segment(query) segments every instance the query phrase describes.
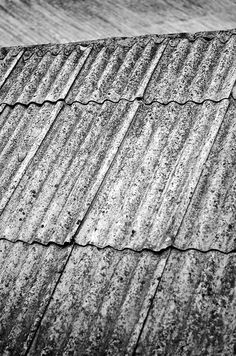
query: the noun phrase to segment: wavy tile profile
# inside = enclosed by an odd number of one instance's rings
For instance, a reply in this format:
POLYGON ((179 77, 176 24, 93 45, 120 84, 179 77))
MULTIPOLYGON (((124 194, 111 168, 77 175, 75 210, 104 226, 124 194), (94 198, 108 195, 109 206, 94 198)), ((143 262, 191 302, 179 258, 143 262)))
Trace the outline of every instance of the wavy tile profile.
POLYGON ((0 355, 25 355, 27 349, 31 341, 45 311, 54 289, 65 264, 71 248, 60 249, 59 247, 51 246, 47 248, 38 245, 30 246, 20 242, 16 244, 6 241, 0 241, 0 327, 0 355))
POLYGON ((0 188, 0 213, 2 213, 12 194, 19 183, 26 168, 37 151, 62 107, 61 102, 53 106, 49 104, 45 104, 44 107, 40 108, 32 104, 26 109, 20 105, 15 106, 13 110, 9 106, 5 106, 0 114, 0 177, 1 181, 0 188))
POLYGON ((11 50, 0 65, 0 72, 4 74, 0 82, 0 103, 11 105, 18 103, 27 105, 32 102, 41 104, 45 101, 52 101, 65 100, 68 104, 77 101, 85 104, 91 101, 95 101, 101 103, 105 100, 116 102, 122 99, 133 100, 142 96, 147 104, 155 101, 165 104, 171 101, 182 103, 192 101, 200 103, 206 100, 218 101, 229 96, 236 78, 236 36, 233 32, 224 36, 222 41, 218 32, 213 32, 209 39, 202 34, 191 39, 189 35, 165 37, 146 36, 121 40, 112 40, 53 46, 45 45, 22 48, 21 52, 16 56, 17 47, 11 59, 11 50))
POLYGON ((46 101, 56 102, 60 99, 64 99, 73 82, 81 69, 91 49, 90 47, 86 47, 81 50, 81 46, 77 45, 73 50, 68 45, 68 51, 62 50, 55 54, 55 55, 48 50, 48 46, 42 46, 38 49, 33 47, 30 51, 30 47, 27 55, 27 48, 23 49, 25 53, 19 59, 11 70, 8 70, 6 77, 0 88, 0 102, 12 105, 19 103, 27 105, 31 103, 39 103, 41 104, 46 101))
MULTIPOLYGON (((221 126, 225 114, 228 107, 228 99, 218 103, 206 102, 200 106, 191 102, 183 106, 175 103, 165 106, 155 103, 149 106, 140 105, 128 133, 116 158, 106 177, 88 216, 74 240, 78 243, 84 245, 91 243, 101 247, 111 246, 117 249, 130 248, 137 250, 147 248, 158 251, 173 244, 181 223, 215 139, 221 126)), ((193 244, 189 243, 188 247, 193 247, 193 244)))
POLYGON ((179 103, 185 103, 188 101, 192 101, 200 103, 207 99, 218 101, 224 98, 228 98, 235 82, 236 78, 236 36, 234 35, 225 43, 221 43, 215 36, 209 41, 205 41, 200 38, 191 43, 186 39, 176 39, 172 45, 169 43, 159 63, 155 70, 147 88, 144 98, 145 102, 149 103, 156 101, 167 104, 171 101, 175 101, 179 103))
POLYGON ((2 198, 2 213, 0 217, 0 237, 14 241, 19 240, 29 242, 37 241, 46 244, 53 241, 59 244, 70 241, 78 226, 79 221, 83 219, 96 194, 103 179, 134 117, 139 104, 137 101, 132 103, 123 101, 118 104, 107 102, 102 105, 92 103, 86 106, 79 104, 57 108, 57 104, 46 104, 40 109, 32 105, 26 110, 20 106, 13 109, 6 109, 1 116, 8 118, 4 128, 9 122, 13 126, 14 122, 11 118, 20 117, 16 110, 22 110, 25 114, 18 123, 20 127, 12 131, 12 139, 6 142, 6 147, 11 146, 11 156, 7 155, 6 159, 9 167, 6 167, 6 184, 8 190, 2 198), (26 133, 23 129, 25 122, 31 117, 32 109, 36 111, 33 115, 38 125, 37 118, 37 109, 40 115, 44 111, 44 120, 47 120, 47 109, 50 108, 50 113, 57 112, 56 119, 53 115, 53 123, 49 120, 51 126, 50 130, 46 131, 47 123, 41 119, 40 125, 44 126, 39 136, 35 139, 38 128, 28 123, 28 129, 33 129, 28 134, 28 142, 26 133), (30 148, 29 140, 33 144, 28 153, 22 149, 27 154, 23 162, 19 162, 19 156, 20 148, 16 141, 24 143, 22 136, 30 148), (15 178, 10 176, 11 171, 15 174, 15 178), (12 182, 9 189, 7 183, 12 182), (40 136, 44 137, 43 142, 40 136))
POLYGON ((128 40, 120 44, 115 42, 109 44, 103 43, 95 45, 81 46, 80 44, 59 46, 54 49, 46 45, 36 46, 31 49, 24 48, 25 54, 19 58, 18 62, 11 61, 10 69, 6 70, 5 79, 0 88, 0 102, 12 105, 16 103, 21 103, 27 105, 32 102, 37 103, 42 103, 46 101, 50 101, 55 102, 64 99, 69 103, 76 101, 83 103, 93 101, 102 102, 107 99, 117 101, 123 98, 131 100, 138 96, 143 96, 144 90, 161 55, 165 47, 165 41, 160 44, 148 38, 144 40, 142 38, 138 41, 128 40), (11 62, 15 63, 14 68, 11 62))
POLYGON ((148 310, 164 268, 168 253, 164 253, 159 256, 145 252, 138 254, 133 251, 116 252, 112 249, 100 250, 94 247, 81 248, 77 246, 74 250, 69 262, 39 329, 29 355, 34 355, 42 353, 57 355, 65 354, 86 355, 118 355, 132 354, 148 310))
POLYGON ((70 103, 76 101, 84 103, 91 101, 95 101, 100 103, 106 100, 110 100, 116 102, 122 99, 133 100, 138 97, 143 97, 145 90, 152 75, 165 49, 167 42, 165 40, 159 44, 154 41, 151 37, 137 41, 124 41, 124 46, 114 44, 108 45, 102 43, 101 45, 95 45, 92 52, 79 75, 74 82, 66 101, 70 103))
POLYGON ((206 251, 212 248, 226 252, 234 251, 236 247, 236 240, 235 236, 236 232, 236 135, 236 103, 232 100, 224 120, 210 154, 206 162, 196 190, 192 198, 188 209, 174 244, 176 246, 183 249, 190 247, 206 251))
POLYGON ((235 252, 236 214, 236 30, 217 32, 109 39, 61 45, 44 45, 0 49, 0 355, 54 355, 110 355, 114 356, 191 355, 232 356, 236 351, 235 294, 236 256, 235 252))
POLYGON ((167 264, 162 280, 159 285, 136 350, 136 355, 164 355, 171 356, 194 355, 198 356, 203 355, 233 355, 235 351, 236 330, 235 311, 236 306, 235 289, 236 261, 236 254, 224 255, 218 252, 210 252, 205 254, 195 251, 182 253, 172 252, 167 264))

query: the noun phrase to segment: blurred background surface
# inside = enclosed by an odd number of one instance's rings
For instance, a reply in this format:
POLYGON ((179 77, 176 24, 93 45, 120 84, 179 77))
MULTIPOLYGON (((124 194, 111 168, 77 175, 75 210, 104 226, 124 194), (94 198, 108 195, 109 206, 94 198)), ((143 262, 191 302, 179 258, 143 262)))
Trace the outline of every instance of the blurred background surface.
POLYGON ((209 30, 228 29, 236 27, 236 0, 230 0, 181 0, 177 1, 171 0, 77 0, 0 0, 0 46, 22 45, 46 43, 52 42, 57 43, 94 39, 117 36, 131 36, 154 33, 195 32, 209 30))

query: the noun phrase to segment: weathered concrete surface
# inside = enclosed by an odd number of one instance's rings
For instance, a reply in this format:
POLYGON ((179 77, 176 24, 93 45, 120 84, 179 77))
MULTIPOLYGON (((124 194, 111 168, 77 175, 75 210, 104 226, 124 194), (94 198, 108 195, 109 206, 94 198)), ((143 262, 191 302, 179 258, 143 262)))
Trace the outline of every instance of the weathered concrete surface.
POLYGON ((77 246, 73 252, 36 336, 33 346, 30 351, 29 355, 76 355, 81 356, 90 355, 131 355, 139 335, 148 310, 163 271, 169 251, 158 256, 147 252, 137 253, 133 251, 124 251, 120 252, 110 248, 99 250, 94 247, 81 248, 77 246))
POLYGON ((7 241, 0 241, 0 354, 13 356, 24 355, 38 327, 54 289, 68 257, 71 247, 62 249, 58 247, 52 246, 45 247, 38 245, 29 246, 20 242, 14 244, 7 241))
POLYGON ((75 1, 71 0, 64 1, 60 0, 2 0, 0 10, 0 45, 11 45, 56 42, 63 42, 102 38, 109 36, 134 36, 149 33, 191 32, 235 28, 236 6, 233 0, 220 1, 216 0, 200 0, 196 1, 180 0, 134 0, 130 1, 124 0, 79 0, 75 1))
POLYGON ((236 157, 236 102, 232 100, 229 108, 212 149, 209 157, 206 162, 199 182, 188 209, 177 237, 174 243, 175 246, 182 248, 192 247, 203 250, 207 250, 212 248, 229 252, 236 248, 236 157))
MULTIPOLYGON (((225 115, 228 105, 228 99, 219 103, 205 102, 201 105, 188 103, 183 106, 172 102, 166 106, 155 103, 149 106, 141 105, 120 150, 86 219, 75 239, 77 243, 82 244, 90 243, 103 247, 108 245, 120 249, 128 247, 137 250, 149 248, 157 251, 173 244, 177 233, 212 146, 225 115)), ((191 242, 188 247, 192 247, 191 242)))
POLYGON ((0 214, 1 214, 22 177, 27 166, 32 159, 48 132, 62 106, 60 103, 53 106, 47 103, 41 108, 40 108, 33 104, 27 108, 17 105, 12 110, 9 106, 5 106, 0 114, 0 198, 0 214))
POLYGON ((225 255, 218 252, 201 253, 196 251, 183 252, 172 252, 169 259, 155 297, 138 344, 136 355, 160 355, 173 356, 192 355, 199 356, 203 355, 220 356, 226 356, 235 355, 236 341, 236 321, 235 317, 236 301, 235 287, 236 265, 236 253, 225 255))
POLYGON ((121 99, 133 100, 138 97, 143 97, 146 88, 168 43, 168 38, 146 36, 143 38, 138 38, 135 42, 133 37, 122 42, 118 40, 113 42, 105 41, 100 44, 95 45, 79 76, 75 80, 66 100, 68 102, 80 101, 86 103, 90 100, 101 102, 108 100, 117 101, 121 99))
POLYGON ((0 103, 12 105, 16 103, 28 104, 49 101, 55 102, 62 99, 69 103, 77 101, 87 104, 90 100, 102 103, 107 99, 116 102, 122 99, 133 100, 138 97, 149 103, 156 101, 166 104, 171 101, 184 103, 190 100, 200 103, 207 99, 217 101, 228 97, 236 79, 236 31, 229 32, 198 33, 192 36, 187 34, 172 36, 143 36, 136 38, 118 39, 61 45, 47 45, 10 49, 2 49, 0 65, 0 103))
POLYGON ((145 102, 150 103, 156 100, 162 103, 167 103, 171 101, 175 101, 179 103, 184 103, 190 100, 197 102, 202 102, 207 99, 211 99, 217 101, 229 96, 236 79, 236 36, 234 35, 228 39, 226 43, 222 43, 215 35, 210 41, 200 38, 191 43, 189 40, 185 39, 174 40, 169 42, 165 51, 152 76, 144 97, 145 102))
POLYGON ((0 73, 4 74, 0 91, 0 102, 12 105, 16 103, 29 104, 30 102, 38 103, 42 103, 46 101, 51 101, 55 102, 60 99, 65 99, 66 96, 73 82, 79 73, 91 50, 90 46, 82 48, 80 45, 73 47, 69 45, 64 47, 64 51, 61 47, 55 52, 47 46, 42 46, 38 48, 25 48, 21 50, 17 58, 14 53, 13 59, 10 59, 11 50, 2 60, 0 67, 0 73))
POLYGON ((3 355, 21 355, 31 346, 30 355, 105 355, 132 355, 137 343, 136 354, 149 355, 231 355, 236 351, 235 322, 235 253, 185 251, 173 252, 165 270, 173 243, 182 248, 220 249, 225 252, 234 248, 235 218, 235 111, 230 94, 235 98, 235 30, 226 32, 156 36, 126 39, 113 39, 72 44, 9 48, 0 48, 0 164, 1 171, 0 240, 0 288, 1 351, 3 355), (73 244, 74 248, 71 258, 67 259, 73 244), (81 247, 75 244, 98 245, 81 247), (81 99, 85 104, 72 102, 81 99), (149 311, 154 297, 154 307, 149 311), (16 242, 21 239, 27 243, 16 242))
POLYGON ((90 101, 103 102, 107 99, 117 101, 122 98, 133 100, 137 97, 142 97, 153 72, 167 44, 167 38, 154 38, 146 36, 144 38, 110 41, 101 41, 101 43, 88 43, 84 45, 76 44, 69 44, 62 46, 43 46, 27 47, 20 51, 18 62, 13 50, 2 55, 3 57, 0 69, 4 76, 0 90, 0 102, 12 105, 16 103, 29 104, 30 102, 41 103, 48 101, 56 102, 60 99, 65 99, 69 103, 76 101, 86 103, 90 101), (11 52, 13 59, 9 60, 11 52))
MULTIPOLYGON (((107 101, 102 105, 91 103, 87 105, 76 104, 62 108, 58 113, 54 123, 44 139, 37 147, 27 166, 24 163, 28 156, 22 162, 18 161, 19 144, 26 133, 24 129, 25 118, 30 119, 34 106, 30 107, 19 121, 21 106, 12 109, 6 108, 2 117, 7 119, 4 127, 9 125, 13 132, 12 140, 9 132, 6 136, 10 140, 4 144, 12 146, 12 153, 2 162, 8 165, 5 175, 11 183, 11 195, 6 203, 6 199, 3 193, 2 213, 0 217, 0 236, 13 241, 20 240, 28 242, 38 241, 46 245, 50 240, 62 245, 66 241, 70 241, 77 228, 79 223, 84 217, 95 196, 98 189, 134 117, 139 104, 138 100, 132 103, 121 101, 118 105, 107 101), (16 185, 9 172, 13 175, 18 167, 21 173, 16 175, 18 180, 16 185), (18 129, 14 131, 14 117, 18 119, 18 129)), ((45 112, 50 107, 52 113, 58 104, 44 104, 40 110, 45 112)), ((32 123, 28 122, 28 129, 34 130, 32 123)), ((30 140, 35 139, 31 133, 30 140)), ((42 119, 41 124, 45 123, 42 119)))

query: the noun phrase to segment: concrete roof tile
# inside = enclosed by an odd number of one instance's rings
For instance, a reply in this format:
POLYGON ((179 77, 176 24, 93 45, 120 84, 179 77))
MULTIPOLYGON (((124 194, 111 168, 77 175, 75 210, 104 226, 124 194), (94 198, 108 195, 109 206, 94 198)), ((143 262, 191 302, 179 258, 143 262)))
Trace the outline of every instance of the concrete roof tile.
POLYGON ((233 355, 235 351, 236 324, 235 317, 236 300, 235 295, 236 253, 225 255, 218 252, 201 253, 197 251, 181 252, 173 251, 170 256, 161 281, 159 285, 139 341, 136 351, 136 355, 174 355, 178 356, 185 355, 233 355))
POLYGON ((95 42, 89 42, 60 45, 46 45, 26 47, 16 56, 15 51, 19 51, 18 47, 14 51, 14 57, 9 51, 0 67, 0 71, 3 75, 0 85, 0 103, 12 105, 17 103, 28 104, 33 102, 40 103, 51 101, 66 100, 67 104, 76 101, 83 103, 94 101, 101 103, 105 100, 117 101, 121 99, 133 100, 137 97, 143 97, 146 103, 157 101, 165 104, 171 101, 182 103, 189 101, 200 102, 211 100, 217 101, 229 96, 236 78, 236 35, 233 31, 224 33, 212 32, 211 36, 207 33, 201 33, 192 37, 186 34, 169 36, 143 36, 135 38, 102 40, 95 42))
POLYGON ((117 251, 113 249, 99 250, 93 246, 84 248, 76 246, 67 265, 47 312, 44 317, 29 354, 34 355, 45 352, 57 355, 74 353, 78 355, 131 355, 138 337, 151 302, 163 271, 168 254, 168 251, 158 256, 147 252, 137 253, 133 251, 117 251))
POLYGON ((106 102, 102 105, 91 103, 87 105, 75 104, 71 106, 57 107, 62 104, 45 104, 40 108, 31 104, 26 110, 17 105, 13 110, 8 108, 1 114, 3 123, 2 134, 5 139, 3 143, 4 148, 2 152, 2 172, 3 178, 0 225, 0 236, 13 241, 20 240, 28 242, 37 241, 46 244, 51 241, 62 244, 71 240, 78 227, 79 222, 83 219, 93 200, 125 135, 139 105, 139 101, 131 102, 123 101, 118 104, 106 102), (21 151, 27 153, 25 159, 20 163, 18 155, 21 151), (8 130, 7 136, 3 134, 8 130))
MULTIPOLYGON (((110 246, 120 249, 128 247, 137 250, 148 248, 158 251, 175 243, 175 239, 196 186, 198 182, 212 146, 220 128, 228 107, 228 100, 224 100, 218 103, 207 101, 200 105, 192 103, 188 103, 183 106, 175 103, 171 103, 165 106, 155 103, 149 106, 141 105, 122 145, 106 177, 94 203, 88 215, 75 238, 76 242, 83 245, 91 243, 101 247, 110 246)), ((207 248, 213 248, 215 243, 208 241, 206 237, 207 248)), ((190 240, 188 247, 192 247, 198 242, 190 240)))
POLYGON ((207 251, 212 248, 229 252, 236 248, 236 238, 235 240, 236 227, 235 223, 236 219, 236 110, 235 101, 232 100, 209 156, 206 162, 196 189, 193 195, 177 237, 174 243, 178 248, 187 248, 189 247, 207 251))
POLYGON ((28 245, 21 242, 14 244, 8 241, 0 240, 0 339, 0 355, 23 355, 29 346, 45 311, 54 289, 65 264, 71 248, 70 247, 62 249, 56 246, 50 246, 46 247, 38 245, 28 245))

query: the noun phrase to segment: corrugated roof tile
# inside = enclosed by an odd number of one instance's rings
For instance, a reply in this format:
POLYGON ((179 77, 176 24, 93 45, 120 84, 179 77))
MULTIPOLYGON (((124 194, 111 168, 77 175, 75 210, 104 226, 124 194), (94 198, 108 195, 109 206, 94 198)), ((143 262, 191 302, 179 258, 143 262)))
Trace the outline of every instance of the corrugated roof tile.
POLYGON ((236 328, 235 310, 236 306, 235 284, 236 268, 236 254, 225 255, 218 252, 201 253, 196 251, 182 252, 172 252, 159 285, 139 341, 136 355, 164 355, 169 356, 196 355, 229 356, 235 354, 236 328))
MULTIPOLYGON (((41 46, 40 49, 29 48, 30 57, 26 57, 26 53, 16 62, 17 56, 11 63, 16 64, 12 69, 12 65, 6 70, 5 79, 0 88, 0 102, 12 105, 16 103, 28 104, 33 102, 36 103, 42 103, 45 101, 51 101, 55 102, 60 99, 64 99, 73 82, 81 69, 91 50, 89 46, 82 50, 79 44, 73 51, 68 53, 65 51, 60 50, 58 54, 54 55, 48 46, 41 46)), ((28 52, 26 48, 24 52, 28 52)))
POLYGON ((21 50, 17 48, 15 49, 9 49, 5 51, 2 51, 1 55, 0 70, 0 88, 1 88, 6 80, 9 76, 13 69, 15 67, 22 56, 24 51, 22 48, 21 50))
POLYGON ((173 101, 184 103, 190 100, 197 102, 202 102, 207 99, 216 101, 229 97, 231 91, 236 78, 236 37, 234 34, 226 43, 222 43, 214 36, 212 40, 208 41, 201 38, 196 39, 193 43, 186 39, 179 39, 174 47, 169 43, 155 70, 145 93, 144 99, 148 103, 155 101, 166 103, 173 101))
POLYGON ((22 355, 30 350, 29 354, 132 355, 138 341, 136 355, 163 354, 172 355, 193 354, 231 355, 235 350, 236 341, 234 312, 235 306, 235 200, 235 115, 234 90, 236 71, 235 58, 235 31, 221 32, 113 39, 63 45, 47 45, 22 48, 0 49, 0 286, 0 353, 22 355), (191 249, 217 249, 221 251, 202 253, 191 249), (181 250, 166 248, 174 245, 181 250))
POLYGON ((236 232, 236 135, 236 102, 232 100, 230 106, 209 157, 205 164, 201 177, 196 190, 193 196, 177 237, 174 244, 180 248, 196 248, 202 250, 207 250, 212 248, 228 252, 236 248, 236 240, 235 236, 236 232))
POLYGON ((139 250, 145 248, 160 250, 172 244, 199 179, 206 160, 222 122, 228 106, 228 99, 218 103, 207 101, 202 105, 188 103, 183 106, 175 103, 166 106, 155 103, 149 106, 140 105, 135 118, 122 146, 85 221, 75 239, 77 243, 85 245, 91 243, 101 247, 110 246, 120 249, 128 247, 139 250))
POLYGON ((50 298, 68 257, 71 247, 62 249, 55 246, 44 247, 39 245, 29 245, 19 242, 14 244, 8 241, 0 240, 0 355, 24 355, 36 331, 42 317, 45 311, 50 298))
MULTIPOLYGON (((2 198, 2 213, 0 219, 0 235, 12 241, 21 240, 29 242, 36 240, 45 244, 52 240, 62 245, 65 241, 70 241, 78 226, 77 222, 83 219, 122 141, 139 105, 138 101, 131 103, 123 101, 118 104, 107 102, 102 105, 92 103, 88 105, 75 104, 71 106, 66 106, 58 113, 54 123, 41 144, 36 146, 30 161, 27 155, 23 162, 19 162, 18 157, 23 137, 26 138, 25 122, 33 116, 38 126, 36 131, 33 124, 28 122, 28 129, 31 135, 29 140, 32 141, 39 130, 39 136, 41 135, 40 128, 44 125, 48 108, 55 111, 56 105, 50 104, 45 105, 40 109, 40 113, 46 112, 45 116, 38 124, 37 117, 33 112, 35 105, 25 110, 20 106, 14 109, 7 109, 2 115, 2 121, 6 117, 8 121, 3 128, 2 132, 3 138, 8 122, 11 130, 5 137, 11 140, 4 144, 9 146, 12 152, 10 156, 7 151, 6 161, 8 165, 3 173, 7 187, 10 181, 11 186, 2 198), (22 112, 22 119, 18 119, 22 112), (16 122, 16 130, 15 126, 14 117, 16 122), (15 173, 16 178, 12 179, 15 173), (28 165, 24 162, 28 160, 28 165)), ((6 162, 3 154, 3 167, 6 162)))
POLYGON ((113 44, 107 45, 106 43, 95 46, 83 68, 80 74, 75 81, 67 98, 67 102, 79 101, 85 103, 92 101, 102 102, 105 100, 117 101, 121 99, 133 100, 137 97, 142 97, 153 72, 166 46, 166 40, 160 44, 156 43, 150 36, 150 39, 143 40, 141 39, 134 42, 132 40, 128 41, 122 45, 113 44))
POLYGON ((121 99, 132 100, 136 97, 143 97, 147 104, 156 101, 166 104, 171 101, 182 103, 189 101, 202 102, 207 99, 217 101, 224 98, 228 98, 236 78, 236 35, 232 33, 224 41, 220 40, 218 32, 213 32, 211 38, 202 35, 196 36, 191 41, 189 36, 181 36, 164 37, 146 36, 122 40, 109 40, 86 43, 83 47, 80 43, 56 46, 43 45, 23 48, 25 54, 20 53, 12 58, 9 51, 2 66, 4 74, 0 88, 0 102, 12 105, 16 103, 30 104, 30 102, 41 103, 47 100, 53 102, 64 99, 69 103, 76 101, 83 103, 94 101, 102 103, 106 100, 117 101, 121 99))
POLYGON ((20 105, 16 105, 12 110, 9 106, 5 106, 0 114, 0 175, 1 179, 0 192, 0 214, 2 212, 23 175, 26 168, 39 148, 62 107, 61 103, 53 105, 47 103, 41 108, 40 108, 33 104, 26 108, 20 105))
POLYGON ((131 251, 124 251, 120 252, 110 248, 103 250, 99 250, 94 247, 81 247, 75 246, 73 252, 40 327, 36 335, 35 341, 30 351, 30 356, 42 353, 57 355, 67 355, 71 354, 78 355, 122 355, 127 354, 131 355, 140 332, 144 320, 158 284, 169 252, 158 255, 146 252, 138 253, 131 251))

